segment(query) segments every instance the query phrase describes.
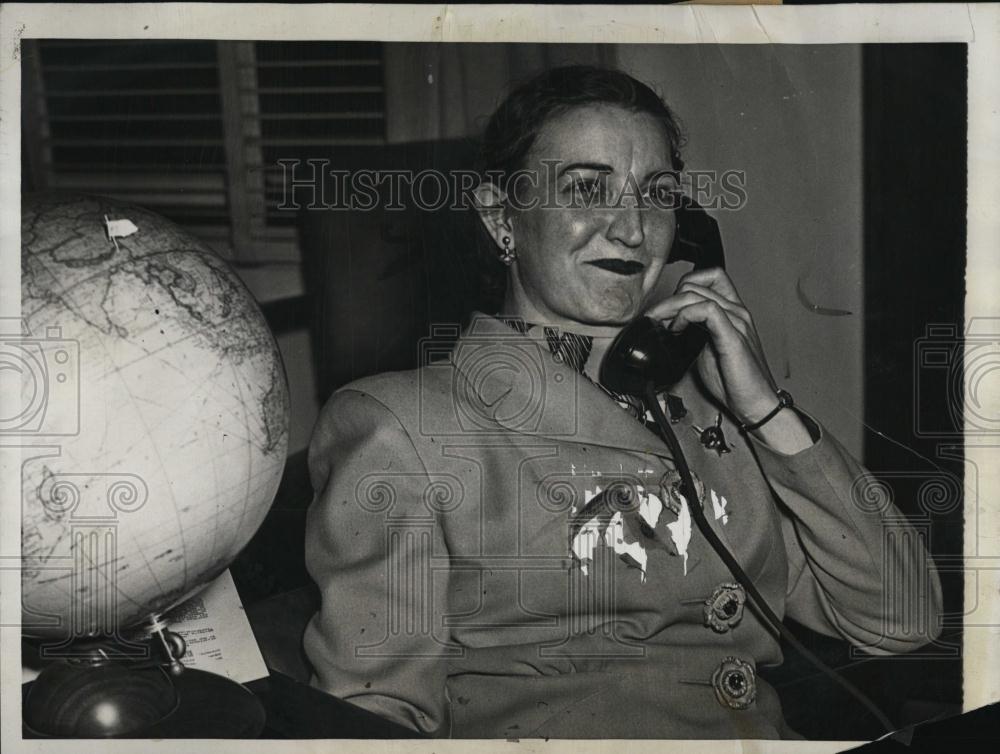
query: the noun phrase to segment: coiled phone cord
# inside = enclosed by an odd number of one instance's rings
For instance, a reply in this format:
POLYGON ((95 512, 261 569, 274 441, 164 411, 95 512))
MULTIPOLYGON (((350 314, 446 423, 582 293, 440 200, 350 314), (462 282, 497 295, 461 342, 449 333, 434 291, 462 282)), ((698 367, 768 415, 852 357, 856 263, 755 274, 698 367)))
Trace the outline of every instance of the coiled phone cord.
POLYGON ((700 531, 736 579, 745 589, 755 605, 773 627, 800 655, 853 696, 875 717, 888 733, 895 733, 895 727, 883 712, 860 690, 829 667, 818 657, 805 647, 781 621, 733 556, 728 550, 708 523, 698 497, 688 464, 677 439, 659 403, 653 381, 647 381, 643 395, 644 401, 651 412, 673 456, 680 477, 686 500, 691 501, 688 508, 700 531))

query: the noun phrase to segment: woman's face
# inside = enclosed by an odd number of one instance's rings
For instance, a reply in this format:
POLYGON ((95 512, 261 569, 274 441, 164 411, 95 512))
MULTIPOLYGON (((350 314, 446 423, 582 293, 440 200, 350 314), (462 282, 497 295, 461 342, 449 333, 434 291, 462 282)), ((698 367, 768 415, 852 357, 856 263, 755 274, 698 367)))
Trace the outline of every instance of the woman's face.
POLYGON ((677 224, 668 199, 662 198, 678 187, 670 165, 671 148, 663 127, 650 114, 630 112, 614 106, 582 106, 555 117, 544 126, 524 163, 529 175, 537 176, 534 185, 524 179, 518 183, 517 206, 508 213, 517 257, 510 270, 507 309, 530 320, 561 324, 582 324, 600 328, 623 325, 645 310, 670 250, 677 224))

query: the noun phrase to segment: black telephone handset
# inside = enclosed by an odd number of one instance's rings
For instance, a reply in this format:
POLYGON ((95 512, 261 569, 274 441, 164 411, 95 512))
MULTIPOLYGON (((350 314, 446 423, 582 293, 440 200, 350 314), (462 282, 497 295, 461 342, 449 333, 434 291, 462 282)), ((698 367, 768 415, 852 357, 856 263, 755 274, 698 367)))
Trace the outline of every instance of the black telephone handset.
MULTIPOLYGON (((619 393, 641 395, 647 383, 652 381, 657 390, 667 389, 676 383, 691 367, 707 343, 708 333, 704 327, 691 326, 679 333, 672 333, 648 317, 639 317, 621 331, 612 343, 600 367, 599 380, 606 388, 619 393)), ((724 266, 724 252, 718 224, 702 207, 683 195, 675 212, 678 226, 667 262, 692 261, 697 269, 724 266)))

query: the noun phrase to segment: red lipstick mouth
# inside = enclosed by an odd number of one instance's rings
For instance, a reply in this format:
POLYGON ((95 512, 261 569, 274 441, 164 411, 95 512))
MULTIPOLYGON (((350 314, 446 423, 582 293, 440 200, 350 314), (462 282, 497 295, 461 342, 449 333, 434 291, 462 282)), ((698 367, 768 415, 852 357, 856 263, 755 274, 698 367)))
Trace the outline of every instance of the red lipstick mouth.
POLYGON ((631 276, 639 274, 644 271, 645 265, 640 262, 633 260, 626 260, 611 258, 606 258, 587 262, 587 264, 597 267, 603 270, 624 276, 631 276))

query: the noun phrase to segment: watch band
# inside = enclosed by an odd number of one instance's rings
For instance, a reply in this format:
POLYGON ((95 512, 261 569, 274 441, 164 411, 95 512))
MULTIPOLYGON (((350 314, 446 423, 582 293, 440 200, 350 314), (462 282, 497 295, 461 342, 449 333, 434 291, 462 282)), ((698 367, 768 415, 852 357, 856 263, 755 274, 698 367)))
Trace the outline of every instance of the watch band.
POLYGON ((777 415, 782 409, 794 406, 794 401, 792 395, 785 390, 779 388, 776 393, 779 401, 777 406, 759 421, 751 424, 741 423, 738 430, 743 434, 756 430, 763 426, 777 415))

